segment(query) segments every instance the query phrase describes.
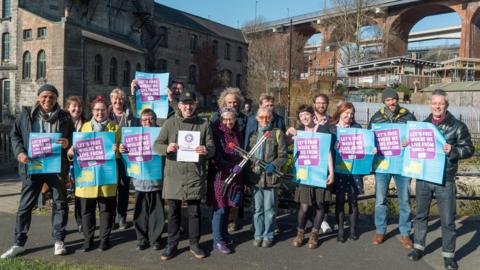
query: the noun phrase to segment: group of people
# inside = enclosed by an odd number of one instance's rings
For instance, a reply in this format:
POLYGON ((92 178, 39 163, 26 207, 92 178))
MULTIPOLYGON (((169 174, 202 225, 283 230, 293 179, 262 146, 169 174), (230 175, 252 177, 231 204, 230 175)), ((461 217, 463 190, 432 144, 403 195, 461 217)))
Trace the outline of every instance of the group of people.
MULTIPOLYGON (((227 88, 222 92, 218 101, 219 110, 208 121, 198 115, 196 94, 185 90, 183 83, 173 80, 168 90, 169 110, 168 119, 157 119, 154 111, 147 109, 135 116, 134 100, 137 84, 133 80, 129 97, 120 89, 114 89, 110 95, 110 104, 100 95, 89 104, 93 116, 89 119, 84 118, 84 103, 80 97, 68 97, 63 111, 57 102, 58 92, 53 85, 44 85, 38 91, 37 101, 31 110, 26 108, 17 119, 11 131, 13 152, 19 163, 19 171, 23 182, 20 203, 17 214, 14 245, 0 257, 14 257, 24 251, 31 220, 32 209, 44 182, 50 187, 53 203, 52 223, 55 255, 67 254, 64 242, 68 211, 64 180, 74 176, 75 171, 69 168, 75 154, 72 139, 72 132, 114 132, 117 139, 112 150, 117 154, 118 180, 116 184, 91 187, 75 187, 75 215, 78 227, 85 239, 82 249, 87 252, 94 248, 95 210, 98 203, 100 215, 100 252, 111 248, 110 235, 116 218, 121 229, 127 228, 127 211, 130 181, 135 185, 136 197, 133 222, 137 237, 137 250, 143 250, 151 246, 155 250, 161 249, 161 235, 165 225, 164 202, 168 208, 166 212, 168 239, 160 259, 167 260, 177 255, 181 232, 182 205, 188 212, 188 232, 191 252, 197 259, 207 256, 200 245, 201 225, 201 203, 204 198, 212 210, 213 249, 224 254, 232 253, 232 240, 227 226, 242 212, 246 186, 251 191, 253 202, 253 246, 268 248, 275 243, 277 192, 282 180, 277 174, 288 160, 287 148, 293 142, 298 130, 331 134, 332 138, 328 160, 327 188, 298 185, 293 198, 299 204, 297 220, 297 234, 292 241, 292 246, 299 247, 305 244, 307 219, 313 221, 307 244, 309 248, 317 248, 319 233, 328 229, 327 214, 331 205, 335 205, 335 215, 338 228, 337 241, 346 242, 344 205, 348 202, 350 228, 348 236, 351 240, 358 240, 358 195, 363 193, 363 175, 334 173, 337 128, 362 128, 355 120, 355 109, 352 103, 342 101, 331 118, 327 113, 330 98, 322 93, 314 97, 313 104, 300 105, 297 112, 297 126, 286 128, 284 118, 275 112, 274 96, 263 93, 259 99, 257 112, 249 116, 241 111, 244 99, 239 89, 227 88), (163 157, 163 179, 129 179, 120 154, 129 150, 121 143, 121 128, 130 126, 161 127, 160 135, 155 141, 153 150, 163 157), (63 134, 56 142, 62 146, 62 169, 60 174, 27 174, 28 159, 27 152, 30 132, 59 132, 63 134), (183 130, 200 132, 200 145, 193 150, 200 156, 198 162, 177 162, 178 133, 183 130), (233 145, 249 152, 254 148, 252 161, 241 167, 242 156, 233 145), (236 176, 225 191, 225 180, 232 175, 236 176)), ((387 191, 391 178, 395 180, 400 206, 399 228, 403 247, 412 250, 408 257, 416 262, 424 255, 429 209, 433 196, 437 199, 442 227, 442 242, 444 262, 447 269, 458 269, 455 259, 455 178, 458 160, 470 157, 474 151, 467 126, 448 112, 448 100, 445 92, 437 89, 430 98, 431 115, 423 121, 435 124, 448 142, 442 147, 447 157, 443 184, 439 185, 416 179, 416 209, 413 240, 411 240, 412 218, 409 200, 411 179, 400 175, 375 173, 375 190, 376 194, 375 219, 376 233, 372 244, 377 245, 384 243, 387 227, 387 191)), ((382 93, 383 107, 371 118, 368 127, 373 123, 403 123, 416 120, 412 113, 398 104, 399 99, 395 90, 387 88, 382 93)), ((402 146, 408 148, 408 140, 402 146)))

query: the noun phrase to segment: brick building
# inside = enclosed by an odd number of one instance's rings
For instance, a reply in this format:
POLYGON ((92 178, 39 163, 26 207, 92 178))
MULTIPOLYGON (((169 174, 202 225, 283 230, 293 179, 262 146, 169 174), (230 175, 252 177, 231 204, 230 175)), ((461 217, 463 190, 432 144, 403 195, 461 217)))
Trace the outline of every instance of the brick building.
POLYGON ((97 95, 106 95, 117 86, 127 91, 136 70, 162 72, 170 72, 172 77, 183 79, 189 89, 196 89, 198 68, 194 61, 194 56, 204 41, 211 42, 216 48, 218 55, 218 72, 229 75, 228 85, 245 87, 247 45, 240 30, 236 29, 156 3, 152 0, 61 0, 45 1, 23 0, 1 0, 0 28, 2 39, 1 48, 0 80, 1 93, 0 98, 2 118, 18 113, 23 106, 32 106, 39 86, 47 82, 56 86, 60 91, 60 104, 70 95, 78 95, 87 100, 97 95))

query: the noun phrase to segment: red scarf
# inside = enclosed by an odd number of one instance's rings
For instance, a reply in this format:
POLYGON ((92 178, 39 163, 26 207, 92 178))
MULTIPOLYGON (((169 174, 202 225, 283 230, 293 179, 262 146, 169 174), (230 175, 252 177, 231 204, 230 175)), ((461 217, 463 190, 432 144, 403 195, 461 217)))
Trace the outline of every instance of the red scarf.
POLYGON ((446 113, 442 115, 438 120, 436 119, 432 116, 432 123, 436 126, 437 126, 445 119, 446 115, 446 113))

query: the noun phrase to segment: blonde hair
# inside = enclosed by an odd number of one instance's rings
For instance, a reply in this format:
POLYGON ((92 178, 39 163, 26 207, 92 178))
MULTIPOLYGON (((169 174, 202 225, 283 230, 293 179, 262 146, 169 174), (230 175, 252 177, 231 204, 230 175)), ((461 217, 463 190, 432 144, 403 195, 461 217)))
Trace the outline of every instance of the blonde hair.
POLYGON ((126 94, 125 93, 122 89, 118 88, 116 88, 112 90, 110 94, 110 99, 111 99, 115 96, 122 96, 120 97, 124 99, 126 98, 126 94))
POLYGON ((242 108, 245 100, 239 88, 229 87, 226 88, 226 89, 222 91, 219 98, 217 102, 219 108, 227 107, 226 106, 226 104, 225 99, 227 95, 232 94, 234 95, 237 101, 238 105, 238 109, 242 108))
POLYGON ((273 95, 274 94, 266 93, 262 93, 259 98, 259 105, 262 105, 264 99, 265 100, 270 100, 274 101, 275 99, 273 95))

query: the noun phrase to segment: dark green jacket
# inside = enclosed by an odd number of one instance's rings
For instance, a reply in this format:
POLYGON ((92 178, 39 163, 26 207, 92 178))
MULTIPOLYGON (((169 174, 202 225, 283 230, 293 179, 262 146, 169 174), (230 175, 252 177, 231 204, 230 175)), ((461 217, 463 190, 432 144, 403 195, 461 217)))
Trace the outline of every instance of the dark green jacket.
POLYGON ((190 118, 183 118, 178 113, 174 116, 167 119, 161 129, 160 135, 155 142, 154 146, 154 150, 161 155, 166 156, 165 161, 164 175, 163 198, 177 200, 201 200, 205 193, 205 187, 207 172, 207 160, 214 156, 215 148, 212 137, 212 133, 208 121, 197 116, 190 118), (206 146, 208 153, 204 156, 200 156, 199 162, 176 162, 176 153, 171 153, 167 154, 167 148, 170 143, 177 143, 177 136, 179 130, 192 131, 200 131, 200 145, 206 146))
POLYGON ((368 129, 371 129, 371 125, 374 123, 405 123, 408 121, 416 121, 416 119, 414 115, 407 109, 399 106, 397 106, 397 108, 393 114, 393 118, 389 118, 385 111, 388 108, 384 107, 380 108, 371 118, 368 124, 368 129))

